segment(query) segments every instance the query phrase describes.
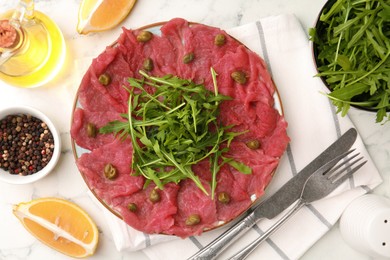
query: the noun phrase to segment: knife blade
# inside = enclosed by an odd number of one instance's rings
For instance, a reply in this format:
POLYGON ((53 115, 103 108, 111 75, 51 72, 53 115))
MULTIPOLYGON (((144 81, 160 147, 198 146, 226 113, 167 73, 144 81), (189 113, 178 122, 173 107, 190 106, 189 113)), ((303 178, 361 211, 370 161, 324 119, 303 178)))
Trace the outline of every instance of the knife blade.
POLYGON ((296 175, 287 182, 276 192, 270 197, 259 205, 248 211, 245 217, 230 228, 202 249, 188 259, 191 260, 208 260, 215 259, 225 248, 236 240, 252 227, 260 219, 264 218, 271 219, 275 217, 298 199, 304 183, 309 176, 324 164, 335 158, 339 155, 348 151, 355 141, 357 136, 357 131, 353 128, 351 128, 325 150, 296 175))

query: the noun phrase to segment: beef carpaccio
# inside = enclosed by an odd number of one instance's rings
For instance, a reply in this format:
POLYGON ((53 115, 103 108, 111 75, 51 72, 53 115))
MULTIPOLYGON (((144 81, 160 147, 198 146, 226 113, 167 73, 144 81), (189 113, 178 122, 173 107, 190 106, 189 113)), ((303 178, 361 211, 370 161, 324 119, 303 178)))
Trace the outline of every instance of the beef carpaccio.
MULTIPOLYGON (((287 124, 284 119, 274 107, 274 99, 275 87, 264 62, 260 57, 220 29, 200 24, 192 24, 180 18, 176 18, 162 25, 159 32, 146 42, 137 40, 142 30, 124 29, 115 45, 107 47, 92 63, 82 80, 77 96, 78 104, 74 111, 71 128, 72 139, 79 146, 88 150, 75 160, 87 184, 96 196, 114 212, 120 215, 127 224, 134 228, 147 233, 161 233, 178 236, 183 238, 193 235, 198 235, 207 230, 234 219, 251 205, 253 196, 260 197, 269 183, 281 157, 289 141, 286 131, 287 124), (121 120, 120 114, 127 112, 129 94, 122 86, 129 86, 128 77, 142 78, 138 71, 143 68, 145 59, 153 60, 152 76, 161 76, 170 74, 204 84, 205 88, 214 90, 210 67, 214 68, 217 74, 219 93, 230 96, 231 100, 221 102, 219 120, 225 125, 235 125, 230 131, 245 132, 234 139, 226 156, 245 164, 252 169, 252 174, 242 174, 228 164, 223 165, 217 175, 217 186, 214 199, 204 193, 189 178, 177 184, 173 183, 166 184, 163 190, 158 190, 161 199, 156 203, 150 201, 149 196, 156 187, 153 182, 144 189, 145 177, 132 175, 131 163, 133 150, 130 139, 120 140, 112 134, 100 134, 90 127, 90 123, 98 128, 114 120, 121 120), (107 164, 114 165, 119 175, 114 179, 107 179, 103 172, 107 164), (245 72, 245 82, 236 82, 231 75, 235 71, 245 72), (110 81, 104 84, 98 79, 101 74, 110 74, 110 81), (199 223, 188 225, 187 219, 196 214, 199 223), (194 55, 192 61, 184 64, 183 57, 190 52, 194 55), (229 197, 228 201, 218 199, 218 193, 229 197), (222 42, 216 42, 216 35, 222 36, 222 42)), ((191 168, 200 177, 201 181, 208 190, 211 176, 209 159, 205 159, 191 168)))

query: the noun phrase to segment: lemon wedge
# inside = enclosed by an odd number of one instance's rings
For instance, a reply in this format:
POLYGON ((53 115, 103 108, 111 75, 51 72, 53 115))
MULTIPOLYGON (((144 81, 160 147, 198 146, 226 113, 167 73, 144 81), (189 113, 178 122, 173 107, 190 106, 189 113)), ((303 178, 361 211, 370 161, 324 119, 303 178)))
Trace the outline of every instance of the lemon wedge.
POLYGON ((137 0, 83 0, 80 5, 79 9, 77 29, 78 33, 83 34, 87 34, 91 32, 95 32, 104 31, 112 28, 116 26, 126 18, 132 9, 136 1, 137 0))
POLYGON ((66 255, 77 258, 81 258, 93 255, 96 249, 98 241, 98 230, 95 223, 86 212, 77 205, 66 200, 55 198, 41 198, 26 202, 20 203, 13 207, 13 213, 21 222, 27 230, 39 240, 48 246, 66 255))

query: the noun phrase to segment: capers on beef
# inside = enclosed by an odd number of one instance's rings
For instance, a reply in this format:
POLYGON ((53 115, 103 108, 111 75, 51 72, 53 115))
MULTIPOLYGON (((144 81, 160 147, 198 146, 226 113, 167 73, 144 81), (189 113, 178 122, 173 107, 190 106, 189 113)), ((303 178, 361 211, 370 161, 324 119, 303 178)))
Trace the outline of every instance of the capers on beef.
POLYGON ((230 197, 228 193, 224 192, 220 192, 218 195, 218 201, 224 204, 226 204, 230 202, 230 197))
POLYGON ((231 78, 235 81, 240 84, 245 84, 247 80, 246 74, 244 72, 240 71, 233 71, 235 72, 231 73, 231 78))
POLYGON ((106 85, 110 84, 111 80, 111 77, 106 73, 104 73, 100 75, 98 79, 101 84, 105 86, 108 86, 106 85))
POLYGON ((226 42, 226 38, 224 34, 217 34, 214 39, 214 44, 217 46, 221 46, 225 44, 226 42))
POLYGON ((185 222, 186 225, 188 226, 192 226, 196 225, 200 223, 200 216, 197 214, 190 214, 192 215, 188 216, 185 222))
POLYGON ((137 210, 138 209, 136 204, 134 203, 129 203, 127 207, 131 212, 136 212, 137 210))
POLYGON ((150 40, 151 40, 151 39, 153 35, 151 32, 147 31, 141 31, 137 36, 136 38, 138 42, 146 42, 150 40))
POLYGON ((148 58, 144 60, 143 64, 143 68, 147 71, 152 71, 154 67, 154 64, 152 59, 148 58))
POLYGON ((92 138, 96 137, 97 133, 97 131, 96 126, 92 123, 88 123, 87 126, 87 136, 92 138))
POLYGON ((156 203, 160 201, 161 198, 159 192, 155 189, 153 189, 149 195, 149 198, 152 203, 156 203))
POLYGON ((255 150, 259 148, 260 146, 260 144, 258 140, 250 140, 252 141, 248 141, 246 144, 247 147, 253 150, 255 150))
POLYGON ((187 64, 194 60, 194 54, 191 52, 187 54, 183 57, 183 63, 186 64, 187 64))
POLYGON ((115 167, 110 163, 109 162, 106 166, 105 164, 104 170, 104 174, 107 179, 112 180, 116 178, 117 176, 117 171, 115 167))

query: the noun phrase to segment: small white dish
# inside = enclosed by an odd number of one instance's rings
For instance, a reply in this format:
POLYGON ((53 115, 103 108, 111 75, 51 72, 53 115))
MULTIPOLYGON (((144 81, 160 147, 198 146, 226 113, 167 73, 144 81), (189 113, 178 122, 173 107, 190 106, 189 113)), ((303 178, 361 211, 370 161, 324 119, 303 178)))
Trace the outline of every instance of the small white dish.
POLYGON ((57 163, 59 159, 61 152, 61 141, 60 137, 59 132, 53 123, 45 114, 38 110, 32 107, 26 106, 16 106, 3 109, 0 109, 0 120, 4 119, 8 115, 23 114, 30 115, 39 119, 45 123, 48 127, 53 136, 54 142, 54 148, 52 156, 48 164, 41 170, 30 175, 25 176, 17 174, 11 174, 0 167, 0 181, 11 184, 27 184, 32 183, 41 179, 49 174, 53 169, 57 163))

